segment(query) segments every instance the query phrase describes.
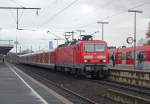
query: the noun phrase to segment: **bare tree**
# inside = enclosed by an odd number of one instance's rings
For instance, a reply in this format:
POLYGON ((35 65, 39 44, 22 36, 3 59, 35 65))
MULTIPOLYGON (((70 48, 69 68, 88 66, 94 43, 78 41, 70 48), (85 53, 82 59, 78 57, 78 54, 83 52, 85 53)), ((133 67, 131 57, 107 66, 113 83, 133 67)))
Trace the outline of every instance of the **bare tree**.
MULTIPOLYGON (((149 22, 149 26, 148 30, 146 34, 147 38, 150 38, 150 24, 149 22)), ((150 45, 150 40, 148 40, 146 44, 150 45)))

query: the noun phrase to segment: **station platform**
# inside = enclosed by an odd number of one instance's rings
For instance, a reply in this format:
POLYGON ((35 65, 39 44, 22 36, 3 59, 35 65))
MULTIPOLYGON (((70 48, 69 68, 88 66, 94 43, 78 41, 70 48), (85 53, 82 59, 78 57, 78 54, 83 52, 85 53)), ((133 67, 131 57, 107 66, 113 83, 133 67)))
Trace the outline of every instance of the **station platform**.
POLYGON ((131 70, 144 71, 150 71, 150 67, 146 67, 140 68, 136 65, 135 69, 133 65, 124 65, 116 64, 114 68, 112 64, 110 64, 108 65, 109 69, 116 69, 127 70, 131 70))
POLYGON ((48 88, 39 82, 32 78, 26 74, 24 73, 13 65, 6 63, 0 63, 0 104, 74 104, 68 100, 51 89, 48 88))

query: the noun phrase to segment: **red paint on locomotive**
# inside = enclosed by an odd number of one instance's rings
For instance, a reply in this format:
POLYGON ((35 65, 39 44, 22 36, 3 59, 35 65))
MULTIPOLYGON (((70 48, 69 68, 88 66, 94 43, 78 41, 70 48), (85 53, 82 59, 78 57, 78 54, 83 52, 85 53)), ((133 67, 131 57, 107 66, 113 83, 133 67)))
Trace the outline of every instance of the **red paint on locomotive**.
POLYGON ((81 41, 76 44, 64 46, 56 49, 55 52, 56 50, 56 63, 62 62, 67 63, 73 63, 90 64, 95 64, 104 63, 108 63, 108 56, 107 43, 105 41, 95 40, 90 40, 92 41, 88 40, 90 41, 81 41), (93 46, 93 49, 89 50, 87 49, 86 51, 86 49, 88 46, 85 46, 88 45, 92 48, 93 46), (101 50, 98 50, 99 47, 105 48, 101 50), (97 50, 96 49, 97 46, 97 50))

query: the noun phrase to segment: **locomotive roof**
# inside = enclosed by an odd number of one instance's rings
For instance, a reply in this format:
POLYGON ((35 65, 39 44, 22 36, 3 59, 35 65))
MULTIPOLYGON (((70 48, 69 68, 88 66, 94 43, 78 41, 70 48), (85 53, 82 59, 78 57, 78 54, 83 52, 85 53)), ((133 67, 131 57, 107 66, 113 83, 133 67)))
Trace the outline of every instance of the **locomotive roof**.
POLYGON ((79 41, 67 42, 64 44, 59 45, 57 48, 61 47, 68 46, 76 44, 85 43, 93 43, 97 42, 106 43, 106 41, 100 40, 77 40, 79 41))
POLYGON ((46 53, 52 52, 56 49, 52 49, 49 51, 42 51, 30 53, 25 54, 21 55, 18 56, 20 57, 33 55, 46 53))
POLYGON ((89 42, 87 43, 94 42, 99 42, 106 43, 106 41, 100 40, 82 40, 79 42, 89 42))

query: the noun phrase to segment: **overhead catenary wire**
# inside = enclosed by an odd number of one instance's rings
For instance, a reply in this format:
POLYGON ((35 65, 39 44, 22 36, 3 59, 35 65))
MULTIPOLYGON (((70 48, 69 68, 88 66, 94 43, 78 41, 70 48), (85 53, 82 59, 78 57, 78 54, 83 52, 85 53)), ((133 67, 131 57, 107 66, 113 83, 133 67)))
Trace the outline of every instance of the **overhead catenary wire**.
MULTIPOLYGON (((112 18, 117 16, 128 12, 128 9, 127 10, 123 10, 123 11, 117 13, 110 16, 105 17, 103 20, 112 18)), ((139 7, 143 7, 142 6, 150 4, 150 1, 146 2, 143 3, 130 8, 129 9, 135 9, 139 7)), ((96 22, 95 21, 95 23, 96 23, 96 22)))
POLYGON ((45 25, 49 23, 54 19, 60 14, 66 10, 73 5, 78 1, 80 0, 75 0, 68 5, 62 9, 52 16, 46 21, 40 25, 40 27, 45 25))
MULTIPOLYGON (((8 0, 16 4, 21 7, 22 7, 24 6, 20 4, 14 0, 8 0)), ((11 14, 11 15, 14 19, 15 23, 16 21, 16 20, 11 10, 9 10, 11 14)))
MULTIPOLYGON (((78 1, 80 0, 75 0, 61 10, 57 12, 57 13, 52 16, 46 21, 42 24, 41 23, 40 27, 45 25, 52 21, 54 19, 60 14, 67 9, 73 5, 78 1)), ((112 3, 114 1, 112 0, 109 1, 102 6, 104 6, 112 3)))
MULTIPOLYGON (((51 16, 51 18, 50 18, 44 23, 40 26, 40 28, 43 24, 43 26, 47 24, 57 17, 57 16, 65 10, 67 9, 79 0, 75 1, 77 0, 75 0, 71 3, 69 3, 71 4, 67 6, 55 14, 56 15, 51 16)), ((109 16, 103 17, 105 18, 101 19, 101 20, 105 19, 103 20, 107 19, 110 19, 125 13, 127 13, 127 10, 124 10, 122 11, 109 16)), ((81 28, 88 27, 92 25, 96 24, 96 21, 89 23, 84 25, 72 27, 68 27, 71 28, 81 28)), ((135 6, 131 8, 128 9, 134 9, 140 7, 141 7, 150 3, 150 1, 146 2, 145 2, 135 6)), ((112 2, 110 1, 109 1, 108 4, 112 2)), ((106 4, 107 4, 107 3, 106 2, 106 4)), ((104 5, 105 5, 105 4, 104 3, 104 5)), ((58 28, 59 28, 59 27, 58 26, 58 28)), ((63 26, 63 28, 64 28, 64 27, 63 26)), ((66 26, 66 28, 67 28, 67 27, 66 26)))
POLYGON ((19 23, 24 13, 24 10, 22 10, 21 15, 19 17, 19 23))
POLYGON ((14 23, 16 23, 16 19, 11 10, 9 10, 12 17, 14 21, 14 23))
MULTIPOLYGON (((8 0, 16 4, 21 7, 25 7, 14 0, 8 0)), ((15 18, 11 10, 9 10, 11 15, 15 22, 15 24, 17 20, 15 18)), ((20 15, 19 20, 21 19, 23 13, 22 11, 21 17, 20 15)))
MULTIPOLYGON (((39 28, 47 24, 48 24, 60 14, 64 11, 70 7, 78 1, 80 0, 75 0, 68 5, 55 14, 52 16, 47 20, 39 26, 38 25, 39 28)), ((102 5, 103 7, 107 5, 111 5, 109 4, 113 3, 113 0, 111 0, 107 2, 102 5)), ((28 27, 30 27, 29 25, 28 27)))
POLYGON ((16 4, 21 7, 25 7, 14 0, 8 0, 16 4))
POLYGON ((150 1, 146 2, 145 2, 141 4, 137 5, 126 10, 124 10, 120 12, 110 16, 107 16, 106 19, 108 18, 112 18, 116 16, 120 15, 124 13, 127 13, 129 9, 130 10, 135 9, 143 6, 146 5, 150 4, 150 1))
MULTIPOLYGON (((17 21, 14 15, 13 16, 13 12, 10 10, 9 10, 12 17, 15 23, 17 22, 17 21)), ((24 11, 22 10, 21 14, 18 19, 18 21, 20 21, 22 16, 23 16, 24 11)))
MULTIPOLYGON (((145 2, 137 5, 133 7, 129 8, 125 10, 123 10, 117 13, 113 14, 109 16, 107 16, 101 19, 103 21, 107 19, 110 19, 120 15, 128 12, 128 9, 135 9, 146 5, 150 4, 150 1, 146 2, 145 2)), ((92 25, 96 24, 97 20, 96 21, 86 24, 80 26, 72 27, 68 27, 71 28, 81 28, 90 27, 92 25)), ((65 28, 66 28, 66 27, 65 26, 65 28)))
POLYGON ((52 32, 48 30, 47 33, 49 33, 58 38, 64 40, 61 36, 59 36, 52 32))

